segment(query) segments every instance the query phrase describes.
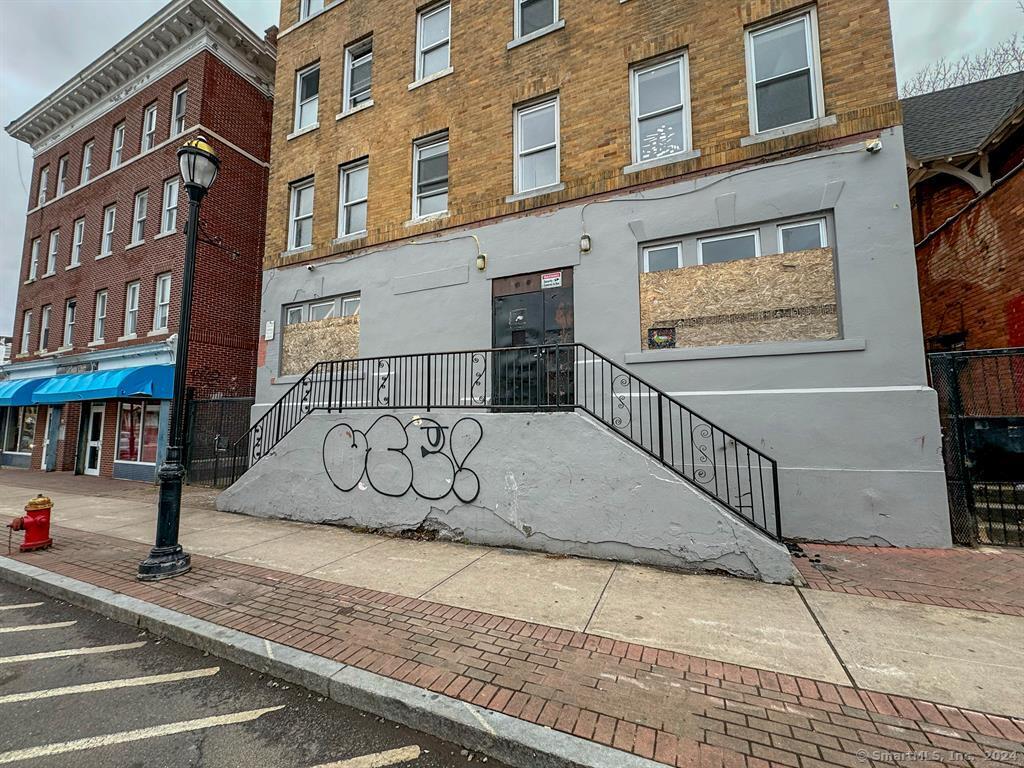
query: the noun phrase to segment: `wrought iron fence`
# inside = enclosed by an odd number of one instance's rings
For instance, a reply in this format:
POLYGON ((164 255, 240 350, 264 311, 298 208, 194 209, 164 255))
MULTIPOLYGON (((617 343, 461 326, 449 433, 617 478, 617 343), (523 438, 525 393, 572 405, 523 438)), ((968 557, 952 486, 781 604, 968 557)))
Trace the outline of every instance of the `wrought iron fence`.
POLYGON ((247 433, 254 398, 189 399, 186 409, 186 427, 187 433, 185 449, 186 483, 190 484, 220 487, 231 482, 235 472, 233 466, 234 461, 233 445, 247 433))
POLYGON ((373 357, 318 363, 305 374, 232 447, 224 461, 223 485, 229 485, 267 454, 311 412, 359 409, 487 409, 494 412, 582 410, 749 523, 777 540, 782 538, 777 464, 774 459, 582 343, 536 346, 373 357))

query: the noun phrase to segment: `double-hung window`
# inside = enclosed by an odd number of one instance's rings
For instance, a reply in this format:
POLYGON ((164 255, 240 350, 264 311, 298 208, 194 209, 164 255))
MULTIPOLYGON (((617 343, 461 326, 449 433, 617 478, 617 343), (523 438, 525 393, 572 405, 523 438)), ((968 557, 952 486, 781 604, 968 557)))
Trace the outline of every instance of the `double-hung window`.
POLYGON ((816 18, 813 10, 767 27, 749 30, 747 36, 748 93, 753 131, 758 133, 799 123, 819 117, 823 102, 820 74, 818 64, 816 18))
POLYGON ((68 155, 64 155, 59 159, 58 166, 57 179, 56 196, 62 196, 67 190, 67 173, 69 161, 68 155))
POLYGON ((124 146, 125 136, 125 125, 122 123, 116 126, 113 133, 112 147, 110 168, 115 168, 121 165, 124 146))
POLYGON ((179 181, 178 177, 173 177, 165 181, 163 191, 163 197, 161 223, 161 234, 169 233, 176 230, 179 186, 179 181))
POLYGON ((29 352, 31 330, 32 318, 32 310, 26 310, 23 314, 23 318, 21 342, 20 349, 21 353, 26 354, 29 352))
POLYGON ((30 259, 28 279, 33 280, 37 279, 41 243, 40 239, 38 237, 32 241, 30 251, 30 259))
POLYGON ((116 205, 111 205, 104 209, 103 222, 103 230, 101 244, 100 257, 108 256, 112 253, 114 232, 116 221, 116 205))
POLYGON ((318 63, 297 72, 296 81, 294 130, 298 131, 317 124, 318 116, 318 105, 320 66, 318 63))
POLYGON ((703 265, 727 262, 737 260, 755 258, 760 256, 760 239, 758 230, 742 231, 717 236, 698 239, 698 263, 703 265))
POLYGON ((364 160, 346 166, 342 166, 340 170, 339 191, 340 202, 338 231, 339 237, 350 236, 365 232, 367 228, 368 170, 368 161, 364 160))
POLYGON ((52 275, 56 272, 57 255, 59 247, 59 230, 55 230, 50 233, 46 270, 44 276, 52 275))
POLYGON ((446 132, 441 136, 419 141, 414 145, 413 184, 413 217, 417 218, 446 212, 448 208, 449 174, 449 165, 448 161, 449 147, 448 136, 446 132))
POLYGON ((556 96, 540 102, 518 108, 516 112, 516 126, 515 134, 516 156, 515 191, 519 193, 554 185, 559 182, 560 151, 559 146, 559 100, 556 96))
POLYGON ((677 55, 670 59, 632 69, 632 114, 633 120, 632 141, 634 162, 638 163, 668 157, 686 152, 690 148, 688 102, 687 63, 685 55, 677 55))
POLYGON ((40 170, 37 194, 37 206, 43 205, 47 199, 47 195, 49 179, 49 166, 45 166, 40 170))
POLYGON ((159 429, 160 411, 159 403, 140 401, 122 401, 120 408, 117 461, 155 464, 156 460, 159 429))
POLYGON ((67 299, 65 310, 63 340, 62 347, 69 348, 73 346, 74 336, 74 329, 76 318, 77 306, 77 302, 75 298, 67 299))
POLYGON ((185 127, 187 100, 187 86, 183 85, 174 91, 172 97, 171 135, 174 136, 183 132, 185 127))
POLYGON ((643 248, 643 272, 655 272, 682 268, 682 243, 678 241, 649 246, 643 248))
POLYGON ((312 235, 314 192, 314 179, 309 179, 291 184, 290 193, 290 206, 288 246, 290 250, 312 245, 312 235))
POLYGON ((368 38, 348 47, 345 52, 345 67, 343 112, 348 111, 371 101, 372 63, 373 54, 372 49, 372 38, 368 38))
POLYGON ((90 180, 91 176, 92 158, 94 145, 94 141, 89 141, 83 146, 82 161, 80 177, 80 184, 85 184, 90 180))
POLYGON ((421 11, 418 16, 417 33, 417 47, 416 80, 421 80, 446 70, 450 65, 450 31, 451 9, 450 3, 443 3, 421 11))
POLYGON ((40 321, 40 330, 39 351, 44 352, 48 350, 49 346, 49 340, 50 322, 52 311, 52 305, 48 304, 42 307, 40 321))
POLYGON ((127 337, 132 337, 136 335, 137 329, 140 289, 140 281, 135 281, 127 284, 126 288, 125 303, 124 335, 127 337))
POLYGON ((558 0, 515 0, 516 5, 515 26, 514 34, 517 38, 525 36, 554 24, 558 19, 558 0))
POLYGON ((84 234, 85 219, 81 218, 74 221, 73 238, 69 267, 76 267, 80 265, 84 234))
POLYGON ((107 311, 108 290, 104 289, 96 292, 95 303, 94 318, 93 341, 98 342, 102 342, 105 337, 105 322, 107 311))
POLYGON ((359 314, 361 301, 359 293, 323 299, 291 306, 285 308, 285 325, 292 325, 305 322, 316 322, 332 318, 355 316, 359 314))
POLYGON ((142 190, 136 194, 135 198, 133 218, 131 244, 137 244, 143 242, 144 238, 144 232, 147 215, 148 201, 148 190, 142 190))
POLYGON ((157 276, 155 286, 153 331, 165 331, 168 329, 171 286, 171 273, 165 273, 157 276))
POLYGON ((301 21, 322 10, 324 6, 324 0, 299 0, 299 20, 301 21))
POLYGON ((157 104, 152 104, 146 108, 144 113, 141 143, 141 152, 145 152, 153 148, 155 145, 157 122, 157 104))
POLYGON ((824 248, 828 246, 825 220, 821 218, 778 225, 778 245, 780 253, 787 253, 824 248))

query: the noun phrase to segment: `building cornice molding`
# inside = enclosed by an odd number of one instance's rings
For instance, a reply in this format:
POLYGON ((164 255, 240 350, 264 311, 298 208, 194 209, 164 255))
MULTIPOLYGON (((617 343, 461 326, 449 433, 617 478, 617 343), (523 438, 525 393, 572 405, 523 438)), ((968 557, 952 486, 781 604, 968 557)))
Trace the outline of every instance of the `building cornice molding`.
POLYGON ((173 363, 175 359, 176 343, 176 334, 169 338, 158 342, 130 345, 103 350, 82 352, 18 362, 13 362, 0 368, 0 380, 12 380, 50 376, 56 375, 57 367, 62 366, 96 362, 101 371, 125 366, 116 363, 137 363, 138 358, 148 358, 154 363, 173 363))

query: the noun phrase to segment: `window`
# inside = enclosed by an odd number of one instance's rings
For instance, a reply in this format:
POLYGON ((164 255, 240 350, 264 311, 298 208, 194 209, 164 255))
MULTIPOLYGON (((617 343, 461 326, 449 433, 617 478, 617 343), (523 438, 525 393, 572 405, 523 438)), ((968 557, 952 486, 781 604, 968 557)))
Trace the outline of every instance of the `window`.
POLYGON ((104 209, 104 225, 101 246, 100 257, 107 256, 112 253, 114 232, 116 219, 116 206, 112 205, 104 209))
POLYGON ((167 330, 169 322, 169 314, 171 283, 171 273, 167 273, 157 276, 155 290, 155 301, 153 330, 158 331, 167 330))
POLYGON ((418 17, 417 38, 416 80, 424 79, 447 69, 450 64, 450 4, 445 3, 420 12, 418 17))
POLYGON ((291 185, 291 194, 289 226, 289 249, 294 249, 312 245, 312 232, 314 189, 313 179, 310 179, 291 185))
POLYGON ((137 323, 139 303, 140 287, 140 282, 136 281, 127 284, 126 288, 125 309, 124 336, 128 337, 132 337, 136 335, 137 331, 137 323))
POLYGON ((65 155, 59 159, 58 166, 57 184, 56 195, 58 196, 63 195, 66 191, 66 180, 69 161, 68 155, 65 155))
POLYGON ((34 281, 37 277, 40 249, 40 239, 36 238, 31 242, 30 257, 29 272, 28 279, 34 281))
POLYGON ((448 138, 446 133, 443 137, 421 141, 414 146, 413 193, 414 200, 413 217, 418 218, 430 215, 445 213, 448 207, 448 188, 449 184, 448 169, 448 138))
POLYGON ((286 314, 286 325, 290 325, 303 322, 303 306, 293 307, 287 309, 286 314))
POLYGON ((778 229, 779 245, 779 252, 786 253, 816 249, 827 247, 827 237, 824 219, 811 220, 779 225, 778 229))
POLYGON ((322 10, 324 6, 324 0, 299 0, 299 17, 300 21, 305 19, 322 10))
POLYGON ((553 24, 558 20, 558 0, 515 0, 517 8, 515 22, 515 34, 517 38, 530 34, 553 24))
POLYGON ((76 318, 77 304, 76 299, 72 298, 67 300, 65 309, 64 328, 62 347, 69 348, 73 346, 74 336, 74 327, 76 318))
POLYGON ((296 98, 294 131, 298 131, 317 124, 318 115, 318 104, 319 78, 320 72, 319 63, 298 72, 296 78, 296 98))
POLYGON ((111 157, 110 168, 117 168, 121 163, 125 137, 125 126, 123 122, 114 128, 111 157))
POLYGON ((187 100, 187 86, 182 86, 174 91, 172 98, 172 109, 171 132, 172 136, 178 135, 184 131, 185 127, 187 100))
POLYGON ((90 180, 91 176, 92 157, 94 145, 94 141, 88 141, 83 147, 82 163, 80 177, 80 184, 85 184, 90 180))
POLYGON ((120 407, 119 431, 117 460, 144 463, 155 464, 156 459, 159 429, 160 411, 159 403, 139 401, 122 401, 120 407))
POLYGON ((698 263, 704 265, 758 257, 760 253, 759 233, 755 230, 703 238, 698 241, 698 263))
POLYGON ((747 31, 748 88, 751 105, 751 121, 756 133, 817 118, 822 100, 820 78, 817 69, 817 35, 815 17, 812 11, 766 28, 747 31))
POLYGON ((517 112, 515 137, 517 158, 516 165, 515 192, 522 192, 557 184, 559 180, 559 99, 555 97, 543 102, 519 108, 517 112))
POLYGON ((57 254, 59 247, 59 230, 55 230, 50 233, 46 270, 44 277, 55 273, 56 268, 57 254))
POLYGON ((368 162, 364 160, 348 166, 343 166, 340 171, 340 181, 339 196, 340 202, 338 232, 339 236, 349 236, 365 232, 367 220, 368 176, 368 162))
POLYGON ((178 177, 173 177, 165 181, 163 195, 163 206, 161 222, 161 234, 168 233, 176 230, 177 209, 178 203, 179 181, 178 177))
POLYGON ((687 68, 686 56, 678 56, 672 59, 632 70, 632 102, 633 134, 632 138, 634 162, 641 162, 675 155, 687 151, 690 146, 689 134, 687 68))
POLYGON ((331 318, 355 316, 359 314, 361 300, 359 294, 351 294, 343 296, 317 300, 303 304, 290 306, 285 308, 285 325, 292 325, 304 322, 315 322, 331 318))
POLYGON ((341 298, 342 310, 342 316, 345 317, 358 315, 361 303, 361 299, 359 295, 352 296, 341 298))
POLYGON ((643 248, 643 272, 655 272, 674 269, 682 267, 682 244, 678 242, 673 242, 643 248))
POLYGON ((317 303, 309 305, 309 320, 312 322, 323 320, 335 316, 336 302, 332 300, 330 301, 317 303))
POLYGON ((38 406, 24 406, 8 409, 10 415, 7 420, 6 434, 4 438, 3 447, 4 452, 31 453, 34 447, 35 424, 36 424, 38 406))
POLYGON ((23 315, 22 336, 20 349, 21 353, 28 353, 30 344, 30 340, 32 317, 32 310, 26 310, 23 315))
POLYGON ((146 108, 144 113, 141 144, 141 152, 145 152, 151 149, 155 146, 156 131, 157 125, 157 105, 153 104, 146 108))
POLYGON ((81 255, 84 236, 84 231, 85 221, 83 217, 74 222, 73 239, 69 266, 74 267, 79 266, 81 262, 81 255))
POLYGON ((48 304, 42 307, 41 311, 40 326, 40 332, 39 351, 46 351, 49 347, 49 340, 50 320, 53 306, 48 304))
POLYGON ((103 341, 105 337, 105 320, 107 312, 107 303, 108 293, 106 289, 96 292, 95 302, 93 338, 94 341, 103 341))
POLYGON ((37 207, 42 205, 46 202, 47 197, 49 174, 49 166, 44 166, 40 171, 38 188, 37 193, 37 207))
POLYGON ((131 243, 135 244, 143 242, 144 238, 144 231, 147 214, 148 200, 148 191, 144 190, 137 193, 135 197, 134 208, 131 243))
POLYGON ((347 111, 371 100, 372 60, 372 37, 347 47, 345 54, 345 70, 343 111, 347 111))

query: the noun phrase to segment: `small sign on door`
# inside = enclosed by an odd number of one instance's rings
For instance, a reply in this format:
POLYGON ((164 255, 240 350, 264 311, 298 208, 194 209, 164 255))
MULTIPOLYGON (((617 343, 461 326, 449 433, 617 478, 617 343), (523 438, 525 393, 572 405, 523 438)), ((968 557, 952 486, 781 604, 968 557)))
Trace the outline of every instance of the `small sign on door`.
POLYGON ((557 288, 562 286, 562 271, 557 271, 555 272, 543 273, 541 276, 541 289, 557 288))

